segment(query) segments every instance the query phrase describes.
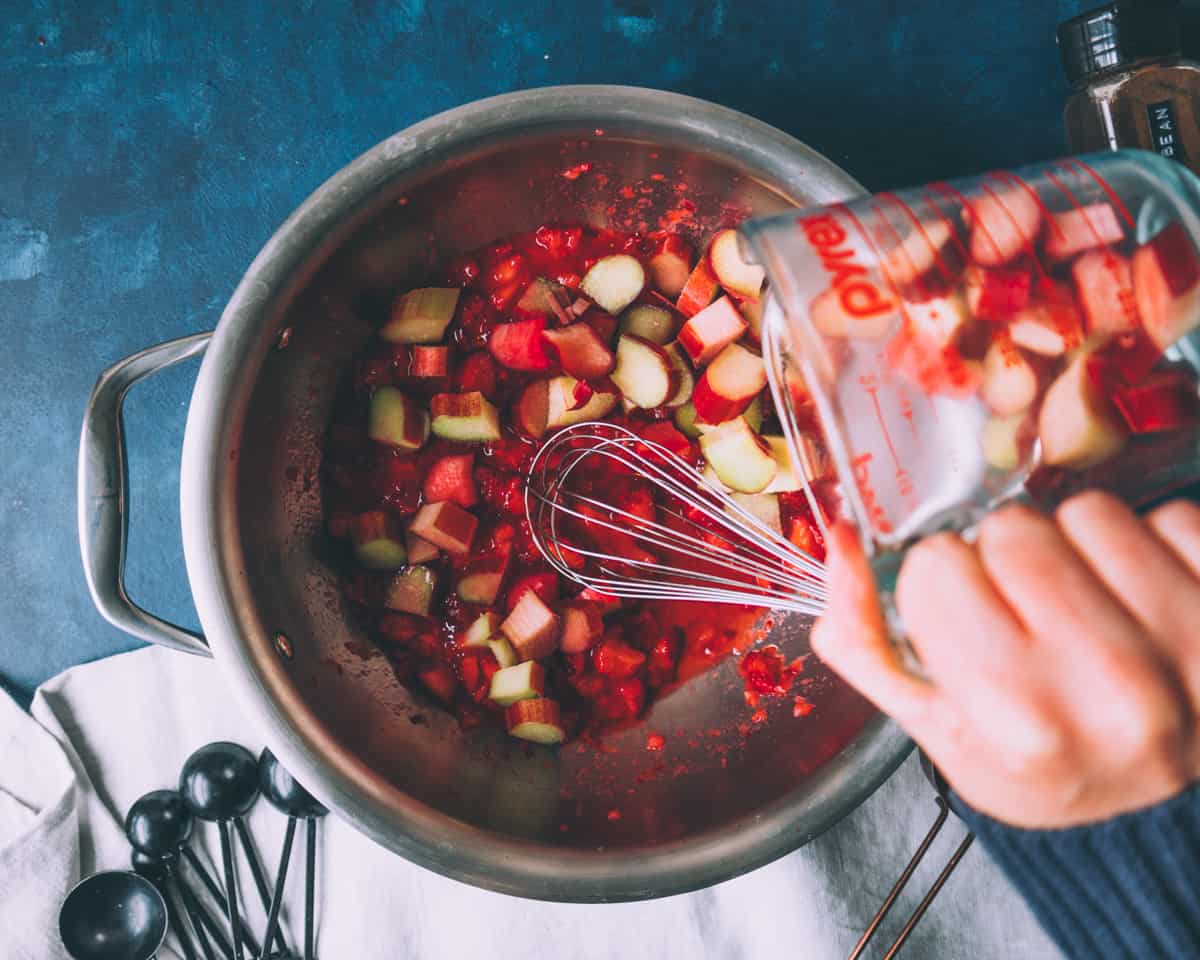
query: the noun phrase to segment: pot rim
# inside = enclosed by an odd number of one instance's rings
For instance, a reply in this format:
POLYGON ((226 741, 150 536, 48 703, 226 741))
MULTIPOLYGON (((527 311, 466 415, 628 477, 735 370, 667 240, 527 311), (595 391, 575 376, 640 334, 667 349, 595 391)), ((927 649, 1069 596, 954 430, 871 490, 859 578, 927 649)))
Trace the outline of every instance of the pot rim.
POLYGON ((198 375, 187 418, 181 472, 181 518, 186 566, 200 621, 227 683, 278 758, 316 797, 376 842, 433 871, 498 892, 540 899, 585 902, 645 899, 698 889, 760 867, 806 843, 855 808, 893 772, 912 747, 897 725, 877 713, 851 742, 806 781, 802 800, 791 794, 722 827, 652 847, 561 849, 486 831, 446 815, 401 791, 343 748, 323 726, 290 682, 239 572, 241 556, 231 458, 241 440, 226 424, 242 424, 251 387, 235 373, 265 355, 264 327, 281 296, 298 284, 299 268, 313 257, 359 205, 367 203, 378 188, 409 173, 415 176, 467 148, 517 132, 583 123, 663 132, 736 158, 777 189, 827 202, 863 192, 863 188, 836 165, 781 131, 736 111, 682 95, 638 87, 583 85, 539 88, 479 100, 433 116, 387 138, 328 179, 280 226, 251 264, 224 311, 198 375))

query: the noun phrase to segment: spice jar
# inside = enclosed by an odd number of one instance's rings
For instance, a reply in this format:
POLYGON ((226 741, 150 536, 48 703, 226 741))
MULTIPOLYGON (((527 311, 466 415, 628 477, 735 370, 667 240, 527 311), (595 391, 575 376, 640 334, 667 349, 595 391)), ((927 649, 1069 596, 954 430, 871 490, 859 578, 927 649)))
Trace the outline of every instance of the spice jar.
POLYGON ((1121 0, 1096 8, 1060 24, 1056 33, 1064 69, 1074 89, 1065 109, 1065 125, 1072 152, 1082 152, 1135 147, 1151 150, 1200 171, 1200 65, 1181 57, 1177 3, 1166 0, 1121 0))

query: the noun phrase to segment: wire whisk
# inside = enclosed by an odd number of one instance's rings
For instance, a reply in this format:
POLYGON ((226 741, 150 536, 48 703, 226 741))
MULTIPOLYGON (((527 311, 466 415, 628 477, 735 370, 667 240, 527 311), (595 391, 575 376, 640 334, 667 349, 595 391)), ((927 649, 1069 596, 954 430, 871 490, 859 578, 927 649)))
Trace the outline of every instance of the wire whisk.
POLYGON ((615 424, 589 421, 561 430, 540 448, 530 468, 524 504, 534 540, 548 562, 563 575, 602 594, 624 598, 724 602, 819 614, 826 598, 824 566, 701 475, 697 469, 669 449, 615 424))

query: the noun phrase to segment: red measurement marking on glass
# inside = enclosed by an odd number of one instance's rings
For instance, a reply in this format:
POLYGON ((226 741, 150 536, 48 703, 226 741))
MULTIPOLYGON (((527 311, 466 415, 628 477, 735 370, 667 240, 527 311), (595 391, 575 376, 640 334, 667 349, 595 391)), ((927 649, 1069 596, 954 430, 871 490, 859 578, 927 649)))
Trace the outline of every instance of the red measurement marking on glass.
POLYGON ((1083 221, 1091 233, 1096 247, 1105 247, 1106 245, 1086 209, 1084 205, 1070 188, 1048 168, 1045 173, 1047 179, 1055 185, 1063 194, 1071 205, 1081 213, 1083 221))
POLYGON ((1102 177, 1093 170, 1090 166, 1078 158, 1074 158, 1059 165, 1069 170, 1072 164, 1082 169, 1100 186, 1130 229, 1134 228, 1134 221, 1129 211, 1121 199, 1102 177))
POLYGON ((986 224, 976 213, 974 208, 966 197, 947 183, 938 181, 929 185, 930 189, 935 190, 945 196, 949 197, 951 202, 956 204, 970 215, 972 225, 977 225, 992 246, 997 252, 1001 249, 988 229, 986 224))
MULTIPOLYGON (((885 213, 877 207, 873 207, 871 212, 875 213, 880 231, 886 234, 881 238, 894 250, 899 250, 908 264, 910 273, 919 295, 922 301, 929 299, 923 280, 921 279, 923 271, 918 270, 916 263, 911 254, 901 241, 898 234, 885 213)), ((885 268, 881 265, 881 271, 885 268)))
MULTIPOLYGON (((916 216, 908 204, 892 193, 885 192, 878 195, 879 199, 897 206, 901 212, 911 223, 914 228, 921 236, 933 254, 943 278, 948 284, 954 281, 954 277, 941 256, 940 248, 931 241, 923 223, 916 216)), ((947 226, 950 231, 950 236, 954 235, 953 229, 947 221, 947 226)))
POLYGON ((1010 222, 1015 232, 1020 236, 1025 251, 1034 264, 1041 277, 1041 285, 1045 286, 1052 283, 1044 268, 1031 240, 1021 228, 1018 222, 1002 199, 985 183, 981 183, 980 187, 987 195, 995 201, 1010 222))
POLYGON ((902 495, 909 496, 912 491, 912 485, 907 471, 902 465, 889 432, 878 395, 879 387, 877 378, 873 375, 861 375, 859 379, 859 383, 870 397, 882 435, 895 468, 895 476, 901 490, 902 495))
POLYGON ((1021 189, 1028 195, 1038 208, 1043 218, 1050 226, 1059 241, 1065 238, 1060 226, 1054 218, 1050 210, 1046 207, 1039 194, 1024 179, 1013 173, 1006 171, 995 171, 988 174, 989 178, 995 179, 1007 185, 1015 185, 1021 189))

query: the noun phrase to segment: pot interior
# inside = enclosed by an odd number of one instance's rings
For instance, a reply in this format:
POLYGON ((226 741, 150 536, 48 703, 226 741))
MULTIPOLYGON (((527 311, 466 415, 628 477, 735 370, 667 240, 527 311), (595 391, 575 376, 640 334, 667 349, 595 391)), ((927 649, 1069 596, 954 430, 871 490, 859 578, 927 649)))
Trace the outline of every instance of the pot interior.
MULTIPOLYGON (((454 718, 425 696, 404 688, 342 607, 337 574, 322 528, 320 445, 338 379, 396 292, 421 282, 430 263, 549 220, 642 230, 674 225, 703 242, 714 229, 744 215, 765 215, 815 198, 774 189, 731 159, 662 137, 652 141, 616 130, 580 130, 571 136, 543 131, 482 145, 431 171, 409 171, 380 186, 279 298, 275 330, 289 329, 287 347, 265 353, 236 449, 237 512, 245 573, 264 637, 284 633, 295 655, 282 662, 290 682, 340 748, 395 789, 458 822, 546 847, 582 849, 644 847, 731 828, 773 806, 801 799, 813 774, 877 720, 865 702, 810 661, 804 693, 816 707, 809 716, 794 718, 792 697, 766 702, 766 720, 753 724, 732 657, 664 697, 638 725, 608 734, 598 743, 573 743, 561 749, 534 748, 492 731, 461 732, 454 718), (650 733, 665 738, 662 751, 646 749, 650 733)), ((797 617, 777 616, 768 638, 790 658, 807 652, 807 624, 797 617)))

